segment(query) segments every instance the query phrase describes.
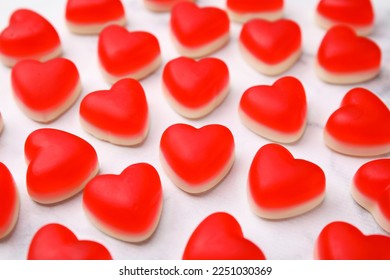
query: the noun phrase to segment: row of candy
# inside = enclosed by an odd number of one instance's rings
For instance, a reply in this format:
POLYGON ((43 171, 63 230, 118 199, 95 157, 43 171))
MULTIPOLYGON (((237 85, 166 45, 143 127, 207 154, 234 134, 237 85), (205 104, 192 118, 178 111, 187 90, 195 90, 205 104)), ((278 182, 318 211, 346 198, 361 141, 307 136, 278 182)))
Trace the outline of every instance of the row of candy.
MULTIPOLYGON (((28 165, 26 177, 27 190, 32 199, 43 204, 51 204, 66 200, 83 190, 83 207, 91 222, 105 233, 118 239, 130 242, 140 242, 149 238, 157 228, 163 207, 163 192, 159 175, 153 166, 146 163, 130 165, 119 175, 108 174, 98 175, 98 159, 94 148, 84 140, 70 133, 53 129, 40 129, 31 133, 25 142, 25 154, 28 165)), ((308 161, 294 158, 287 149, 277 144, 267 144, 259 149, 252 162, 248 176, 248 190, 249 204, 256 215, 268 219, 282 219, 299 215, 311 210, 319 205, 325 197, 325 175, 320 167, 308 161)), ((183 124, 175 124, 166 129, 161 138, 160 145, 161 163, 168 175, 177 186, 190 193, 203 192, 213 187, 229 172, 234 160, 234 141, 229 129, 220 125, 209 125, 199 129, 183 124)), ((379 159, 364 164, 356 173, 353 179, 352 195, 357 202, 373 214, 376 220, 386 231, 390 231, 388 195, 390 178, 390 159, 379 159)), ((1 238, 7 236, 16 224, 19 211, 19 203, 18 192, 11 174, 3 163, 1 169, 1 214, 1 238)))

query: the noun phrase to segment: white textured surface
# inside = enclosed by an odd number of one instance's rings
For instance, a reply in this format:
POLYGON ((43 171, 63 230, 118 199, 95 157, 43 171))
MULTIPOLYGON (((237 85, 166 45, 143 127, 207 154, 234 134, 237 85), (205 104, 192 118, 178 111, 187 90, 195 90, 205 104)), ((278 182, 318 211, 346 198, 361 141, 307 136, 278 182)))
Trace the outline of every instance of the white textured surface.
MULTIPOLYGON (((353 224, 367 234, 387 234, 376 223, 370 214, 353 201, 350 192, 352 176, 361 165, 373 158, 354 158, 335 153, 326 147, 323 141, 323 128, 329 115, 336 109, 345 93, 354 86, 337 86, 324 83, 316 76, 314 68, 316 51, 325 32, 314 23, 315 0, 300 1, 285 0, 285 17, 296 21, 301 26, 303 38, 303 53, 297 64, 282 75, 292 75, 300 79, 306 90, 308 105, 308 125, 303 137, 295 144, 285 145, 295 157, 312 161, 324 169, 327 180, 326 200, 317 208, 301 216, 279 221, 272 221, 261 219, 251 212, 246 193, 247 174, 253 157, 260 147, 269 142, 247 129, 240 121, 237 111, 241 95, 249 87, 261 84, 272 84, 278 77, 266 77, 253 70, 241 57, 238 45, 238 36, 241 28, 241 24, 231 23, 231 42, 213 55, 227 62, 231 76, 231 90, 225 101, 214 112, 199 120, 187 120, 176 113, 169 105, 163 94, 161 84, 162 67, 142 82, 149 104, 151 121, 150 132, 144 143, 134 148, 120 147, 98 140, 83 130, 79 122, 78 110, 81 98, 92 91, 110 88, 98 67, 96 36, 77 36, 67 30, 64 17, 65 1, 27 0, 0 1, 0 29, 4 29, 12 11, 20 7, 32 8, 50 20, 58 31, 63 43, 64 56, 72 60, 79 69, 83 85, 82 95, 73 107, 57 120, 45 126, 30 120, 20 111, 12 97, 10 78, 10 69, 0 64, 0 111, 4 117, 5 128, 0 137, 0 160, 8 166, 14 177, 19 189, 21 200, 20 216, 15 229, 9 237, 0 241, 0 259, 25 259, 30 241, 37 230, 47 223, 56 222, 68 226, 79 238, 99 241, 108 248, 115 259, 180 259, 187 241, 196 226, 208 215, 216 211, 225 211, 233 215, 241 225, 245 236, 257 244, 269 259, 312 259, 315 240, 322 228, 331 221, 342 220, 353 224), (85 139, 95 147, 100 161, 101 173, 119 173, 130 164, 141 162, 151 163, 159 172, 163 185, 164 203, 160 224, 151 239, 141 244, 132 244, 119 241, 102 233, 89 222, 82 208, 80 195, 54 206, 43 206, 32 201, 28 196, 25 183, 26 166, 23 151, 25 138, 34 130, 43 127, 52 127, 69 131, 85 139), (198 127, 212 123, 220 123, 231 129, 236 141, 236 159, 231 171, 219 186, 203 195, 192 196, 175 187, 164 172, 159 161, 159 143, 161 135, 168 126, 180 121, 198 127)), ((142 0, 123 0, 127 14, 128 29, 149 31, 156 35, 162 48, 163 64, 178 56, 170 38, 168 13, 152 13, 145 8, 142 0)), ((390 106, 390 2, 386 0, 373 0, 377 21, 371 38, 379 44, 383 53, 383 68, 377 79, 355 86, 362 86, 378 94, 386 104, 390 106)), ((201 6, 213 4, 224 8, 225 0, 205 1, 199 0, 201 6)))

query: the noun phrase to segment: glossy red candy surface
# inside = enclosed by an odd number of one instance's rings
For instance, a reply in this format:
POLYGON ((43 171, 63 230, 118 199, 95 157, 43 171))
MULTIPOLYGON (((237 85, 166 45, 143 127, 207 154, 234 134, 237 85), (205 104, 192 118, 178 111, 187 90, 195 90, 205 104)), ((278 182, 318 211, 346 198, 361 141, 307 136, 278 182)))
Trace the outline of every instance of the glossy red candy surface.
POLYGON ((255 86, 246 90, 242 96, 239 107, 243 112, 255 122, 282 133, 293 133, 302 129, 306 122, 307 109, 306 96, 305 91, 300 81, 293 77, 285 77, 278 79, 272 86, 264 85, 255 86))
POLYGON ((60 46, 61 42, 56 30, 51 24, 51 23, 39 14, 31 10, 25 9, 17 9, 11 16, 9 22, 9 26, 2 31, 0 35, 0 54, 20 59, 34 57, 45 54, 60 46))
POLYGON ((150 33, 142 31, 129 31, 125 28, 118 25, 111 25, 107 27, 100 33, 98 43, 98 54, 101 65, 105 71, 112 75, 120 76, 130 74, 138 71, 148 66, 160 56, 160 47, 157 38, 150 33))
POLYGON ((14 180, 12 175, 7 167, 0 161, 0 240, 6 236, 11 232, 14 227, 17 220, 18 215, 19 211, 19 197, 17 187, 14 180))
POLYGON ((324 228, 318 236, 315 247, 315 258, 323 260, 390 260, 390 237, 383 235, 364 235, 357 227, 345 222, 333 222, 324 227, 324 228))
POLYGON ((191 109, 196 109, 205 106, 216 99, 229 85, 229 71, 226 64, 223 61, 216 58, 205 58, 198 61, 185 57, 179 57, 167 63, 164 69, 163 76, 163 82, 170 95, 180 104, 191 109))
POLYGON ((261 249, 252 242, 244 237, 241 227, 235 218, 229 214, 222 212, 217 212, 206 217, 197 227, 192 234, 186 246, 183 256, 183 260, 264 260, 265 257, 261 249))
POLYGON ((340 107, 329 118, 325 127, 326 131, 334 138, 342 142, 354 145, 359 145, 368 147, 374 145, 390 145, 390 110, 375 94, 364 88, 354 88, 347 93, 342 100, 340 107))
POLYGON ((71 106, 79 94, 80 88, 80 78, 78 70, 73 62, 64 58, 56 58, 43 63, 35 60, 24 60, 16 64, 12 71, 11 77, 13 90, 15 97, 22 105, 22 109, 30 113, 29 116, 38 121, 48 122, 56 118, 71 106))
POLYGON ((27 257, 28 260, 111 260, 112 257, 109 251, 101 244, 93 241, 85 240, 79 240, 73 232, 65 226, 58 224, 47 224, 39 229, 35 234, 30 244, 27 257))
POLYGON ((296 208, 320 197, 324 195, 326 183, 325 175, 321 168, 315 164, 306 160, 300 159, 295 159, 291 153, 285 148, 278 144, 266 144, 258 150, 253 160, 250 168, 248 181, 249 193, 252 199, 254 206, 269 212, 276 211, 285 211, 296 208))
POLYGON ((261 19, 254 19, 244 24, 240 34, 240 42, 252 55, 261 61, 268 64, 276 64, 284 61, 301 48, 301 30, 297 23, 291 20, 286 19, 282 19, 272 22, 261 19))
POLYGON ((80 117, 85 121, 108 135, 114 135, 118 137, 136 137, 144 133, 148 126, 148 106, 144 90, 140 83, 136 80, 132 79, 122 79, 114 84, 110 90, 103 90, 92 92, 85 96, 80 105, 80 117))
POLYGON ((120 0, 68 0, 66 8, 66 15, 65 13, 66 20, 76 24, 99 24, 117 20, 125 16, 124 8, 120 0))
POLYGON ((115 237, 127 241, 141 241, 151 235, 156 227, 159 220, 162 207, 163 197, 161 182, 158 174, 154 167, 146 163, 139 163, 128 166, 120 175, 108 174, 99 175, 90 181, 85 188, 83 196, 83 205, 87 212, 95 223, 102 231, 115 237))
POLYGON ((318 4, 317 8, 317 12, 322 16, 330 20, 340 23, 356 25, 368 25, 373 23, 374 19, 374 13, 372 5, 370 0, 321 0, 318 4))
POLYGON ((33 131, 28 137, 25 142, 25 157, 28 164, 26 179, 27 189, 30 196, 33 200, 42 203, 55 203, 66 199, 74 195, 80 191, 88 180, 97 173, 98 167, 98 160, 96 152, 90 144, 81 138, 70 133, 60 130, 48 128, 44 128, 33 131))
POLYGON ((342 74, 343 73, 365 72, 375 70, 379 68, 381 64, 381 51, 378 45, 373 41, 367 38, 358 36, 356 34, 351 28, 341 25, 337 25, 328 30, 321 43, 317 55, 317 60, 320 66, 328 71, 342 74))
POLYGON ((179 42, 186 47, 191 48, 200 47, 212 42, 228 33, 230 24, 227 14, 224 10, 214 7, 207 7, 199 8, 196 4, 189 2, 183 2, 176 5, 173 9, 171 15, 171 22, 170 20, 171 29, 174 35, 179 42))

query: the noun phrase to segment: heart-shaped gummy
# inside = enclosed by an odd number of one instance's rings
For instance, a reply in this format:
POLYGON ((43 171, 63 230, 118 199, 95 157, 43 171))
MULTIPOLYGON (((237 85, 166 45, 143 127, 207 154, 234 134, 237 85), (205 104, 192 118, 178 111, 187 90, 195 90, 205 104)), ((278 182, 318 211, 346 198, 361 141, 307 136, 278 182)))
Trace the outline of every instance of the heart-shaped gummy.
POLYGON ((268 11, 272 11, 280 9, 283 7, 283 0, 227 0, 226 4, 229 9, 232 9, 243 12, 253 12, 268 11))
POLYGON ((228 13, 230 18, 235 21, 240 22, 246 22, 252 19, 256 18, 260 18, 268 20, 276 20, 282 17, 283 13, 284 1, 282 0, 227 0, 226 4, 228 13))
POLYGON ((212 188, 225 177, 233 164, 234 160, 234 139, 232 134, 228 128, 224 126, 215 124, 205 126, 198 129, 186 124, 176 124, 167 128, 162 135, 160 143, 160 159, 165 170, 175 185, 187 192, 192 193, 198 193, 206 191, 212 188))
POLYGON ((390 233, 390 159, 379 159, 368 162, 360 167, 354 176, 352 187, 352 195, 359 204, 370 212, 381 227, 385 230, 390 233))
POLYGON ((324 136, 326 144, 335 151, 349 155, 358 156, 373 156, 383 154, 390 152, 390 110, 377 96, 368 90, 363 88, 354 88, 347 93, 344 97, 339 108, 329 117, 325 127, 324 136))
POLYGON ((93 241, 85 240, 79 240, 73 232, 63 225, 57 224, 47 224, 38 230, 34 236, 30 244, 27 257, 28 260, 111 260, 112 258, 108 250, 101 244, 93 241))
POLYGON ((0 240, 5 237, 11 232, 15 225, 17 221, 19 212, 19 197, 17 189, 12 175, 6 166, 0 161, 0 240))
POLYGON ((353 83, 362 82, 373 78, 379 73, 381 65, 381 51, 378 45, 373 41, 367 38, 358 36, 349 26, 337 25, 328 30, 321 43, 317 53, 317 73, 321 79, 327 82, 334 83, 353 83))
POLYGON ((16 64, 11 73, 12 84, 14 96, 23 112, 25 112, 27 116, 36 121, 46 123, 55 119, 65 112, 75 101, 79 95, 81 90, 81 85, 79 73, 74 63, 67 59, 63 58, 56 58, 43 63, 35 60, 24 60, 16 64))
POLYGON ((370 0, 340 0, 336 1, 332 0, 321 0, 318 4, 316 10, 317 21, 319 25, 327 29, 334 25, 338 24, 342 24, 347 25, 353 28, 358 34, 362 35, 366 35, 370 33, 372 29, 374 22, 374 13, 372 5, 370 0))
POLYGON ((84 97, 80 106, 80 119, 83 126, 88 132, 98 138, 115 144, 124 145, 133 145, 138 144, 144 140, 148 131, 149 124, 148 111, 148 106, 144 91, 141 85, 137 80, 131 79, 122 79, 114 84, 110 90, 104 90, 93 92, 84 97))
POLYGON ((307 108, 305 91, 299 80, 293 77, 283 77, 276 81, 272 86, 262 85, 252 87, 245 91, 240 101, 239 110, 242 121, 246 126, 258 134, 274 141, 283 142, 293 142, 299 139, 304 131, 306 123, 307 108))
POLYGON ((146 77, 158 68, 161 63, 160 47, 157 38, 150 33, 142 31, 136 31, 128 32, 125 28, 118 25, 111 25, 103 29, 99 36, 98 45, 98 54, 100 63, 103 69, 102 69, 108 81, 113 83, 123 78, 129 78, 140 79, 146 77))
POLYGON ((260 148, 253 159, 248 176, 249 200, 253 211, 260 217, 271 219, 278 219, 291 217, 302 214, 312 209, 320 204, 324 198, 326 181, 324 173, 320 167, 313 163, 302 159, 295 159, 291 153, 281 145, 275 144, 267 144, 260 148))
POLYGON ((75 135, 56 129, 45 128, 33 131, 27 138, 25 144, 25 157, 28 164, 26 179, 27 189, 30 196, 33 200, 44 204, 55 203, 66 199, 74 195, 84 188, 85 184, 98 173, 98 162, 97 155, 93 147, 89 143, 75 135))
POLYGON ((68 26, 72 32, 83 34, 98 34, 106 25, 115 24, 125 25, 125 12, 121 0, 68 0, 67 2, 65 16, 68 26))
POLYGON ((153 11, 158 12, 164 12, 169 11, 177 4, 181 2, 185 2, 185 1, 189 2, 193 2, 196 0, 144 0, 144 3, 147 8, 153 11))
POLYGON ((167 63, 163 72, 163 88, 168 100, 174 109, 182 115, 189 118, 199 118, 209 113, 221 103, 229 92, 229 72, 228 68, 224 62, 216 58, 205 58, 198 61, 185 57, 179 57, 167 63))
POLYGON ((333 222, 324 227, 318 237, 315 246, 314 258, 324 260, 390 260, 390 238, 383 235, 364 235, 357 227, 345 222, 333 222))
POLYGON ((0 57, 3 63, 8 66, 13 66, 19 61, 27 58, 36 59, 44 62, 61 54, 61 44, 59 36, 54 28, 44 17, 33 11, 26 9, 17 9, 11 16, 9 22, 9 26, 2 31, 0 35, 0 57))
POLYGON ((221 212, 217 212, 206 217, 195 229, 187 243, 183 256, 183 260, 265 260, 265 257, 262 251, 252 242, 244 237, 240 225, 234 217, 227 213, 221 212))
POLYGON ((244 24, 240 34, 240 45, 242 53, 247 62, 259 72, 269 75, 275 75, 285 71, 292 66, 299 57, 301 50, 301 32, 298 24, 291 20, 283 19, 272 22, 260 19, 255 19, 244 24))
POLYGON ((189 2, 182 2, 174 6, 171 13, 170 25, 174 41, 180 53, 185 56, 194 57, 201 57, 211 53, 217 50, 227 43, 229 38, 229 30, 230 26, 229 19, 225 11, 215 7, 205 7, 199 8, 196 4, 189 2))
POLYGON ((140 163, 128 166, 120 175, 100 175, 91 180, 87 185, 84 191, 83 200, 83 205, 86 212, 96 226, 105 233, 121 240, 132 242, 138 242, 143 241, 150 237, 157 227, 162 209, 163 197, 161 182, 158 174, 154 167, 146 163, 140 163))

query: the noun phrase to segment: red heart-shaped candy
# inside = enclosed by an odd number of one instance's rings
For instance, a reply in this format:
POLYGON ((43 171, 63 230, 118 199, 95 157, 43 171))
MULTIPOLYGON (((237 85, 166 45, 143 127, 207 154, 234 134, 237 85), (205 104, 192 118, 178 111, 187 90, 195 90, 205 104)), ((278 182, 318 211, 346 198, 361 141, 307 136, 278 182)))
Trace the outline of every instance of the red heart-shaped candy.
POLYGON ((262 251, 255 244, 244 237, 240 225, 234 217, 227 213, 221 212, 217 212, 206 217, 193 232, 186 246, 183 256, 183 260, 265 260, 265 257, 262 251))
POLYGON ((36 121, 46 123, 58 118, 62 114, 76 101, 81 91, 81 85, 79 73, 74 63, 67 59, 63 58, 56 58, 43 63, 35 60, 24 60, 16 64, 12 71, 11 75, 13 91, 16 100, 20 108, 27 116, 36 121))
POLYGON ((307 108, 305 91, 299 80, 293 77, 283 77, 275 82, 272 86, 262 85, 252 87, 245 91, 241 99, 239 107, 239 111, 242 122, 250 129, 256 133, 262 136, 278 142, 287 143, 297 141, 303 133, 306 125, 307 108))
POLYGON ((2 31, 0 35, 0 59, 5 65, 10 67, 14 66, 17 62, 27 58, 34 59, 41 61, 46 61, 60 55, 62 51, 60 39, 55 29, 44 17, 33 11, 26 9, 17 9, 11 16, 9 22, 9 26, 2 31))
POLYGON ((141 79, 149 75, 153 72, 160 66, 161 62, 160 48, 159 43, 156 37, 150 33, 142 31, 136 31, 128 32, 125 28, 118 25, 111 25, 103 29, 99 36, 98 45, 98 54, 100 63, 104 74, 106 78, 111 84, 123 78, 128 78, 141 79))
POLYGON ((67 2, 65 15, 67 26, 72 32, 80 34, 99 34, 104 27, 112 24, 125 25, 126 20, 124 8, 120 0, 68 0, 67 2))
POLYGON ((38 230, 34 236, 30 244, 27 257, 28 260, 111 260, 112 258, 110 252, 101 244, 93 241, 85 240, 79 240, 73 232, 63 225, 57 224, 47 224, 38 230))
POLYGON ((385 230, 390 233, 390 159, 377 159, 369 162, 361 166, 355 174, 353 179, 352 190, 352 195, 359 204, 370 212, 381 227, 385 230))
POLYGON ((12 175, 6 166, 0 161, 0 240, 5 237, 11 232, 15 225, 17 221, 19 213, 19 197, 17 189, 12 175))
POLYGON ((148 106, 144 91, 141 84, 137 80, 131 79, 122 79, 114 84, 110 90, 104 90, 93 92, 84 97, 80 106, 80 119, 84 129, 93 135, 98 138, 115 144, 128 146, 141 143, 145 138, 148 132, 149 122, 148 106))
POLYGON ((193 2, 196 0, 144 0, 143 2, 147 8, 155 12, 164 12, 169 11, 177 4, 181 2, 193 2))
POLYGON ((374 13, 372 5, 370 0, 321 0, 318 4, 316 10, 316 20, 319 25, 324 28, 328 29, 333 26, 339 24, 347 25, 352 28, 360 35, 368 35, 372 31, 374 23, 374 13))
POLYGON ((215 124, 205 126, 198 129, 186 124, 176 124, 167 128, 162 135, 160 143, 160 157, 162 165, 174 184, 183 190, 190 193, 199 193, 204 192, 212 188, 225 177, 232 166, 234 161, 234 139, 232 134, 228 128, 224 126, 215 124))
POLYGON ((190 118, 199 118, 208 114, 216 108, 225 98, 229 91, 229 71, 227 66, 223 61, 216 58, 205 58, 198 61, 185 57, 179 57, 168 62, 165 67, 163 73, 163 90, 168 100, 174 109, 183 116, 190 118))
POLYGON ((93 147, 87 142, 81 138, 67 132, 55 129, 45 128, 36 130, 27 137, 25 144, 25 155, 28 165, 26 177, 27 190, 31 198, 40 203, 46 204, 55 203, 66 199, 74 195, 83 189, 86 183, 98 173, 98 160, 97 155, 93 147))
POLYGON ((194 57, 201 57, 210 54, 223 47, 229 41, 229 32, 230 24, 229 19, 225 11, 215 7, 207 7, 199 8, 196 4, 189 2, 184 2, 176 4, 172 10, 170 23, 173 40, 178 50, 183 56, 194 57))
POLYGON ((91 180, 87 185, 84 191, 83 198, 83 205, 86 213, 93 223, 101 230, 105 233, 118 239, 130 242, 140 242, 145 240, 151 236, 157 227, 162 209, 163 200, 163 196, 160 178, 154 167, 146 163, 141 163, 128 166, 120 175, 100 175, 91 180))
POLYGON ((326 124, 324 132, 324 139, 326 144, 332 149, 340 153, 356 156, 373 156, 383 154, 390 152, 390 110, 375 94, 363 88, 354 88, 347 93, 344 97, 339 108, 330 116, 326 124))
POLYGON ((364 235, 357 227, 345 222, 333 222, 324 227, 318 237, 315 246, 314 258, 322 260, 390 260, 390 238, 383 235, 364 235))
POLYGON ((250 20, 255 18, 259 18, 272 21, 282 18, 283 14, 284 0, 227 0, 226 4, 228 13, 231 20, 242 23, 250 20))
POLYGON ((301 33, 299 25, 291 20, 283 19, 273 22, 260 19, 254 19, 244 24, 239 37, 241 52, 245 60, 256 70, 267 75, 277 75, 287 70, 299 59, 301 52, 301 33))
POLYGON ((315 164, 305 160, 299 159, 295 159, 291 153, 281 145, 275 144, 267 144, 260 148, 256 154, 252 162, 249 173, 248 180, 249 201, 252 209, 258 216, 269 219, 281 219, 296 216, 304 213, 314 208, 320 204, 324 198, 325 194, 326 179, 324 173, 320 167, 315 164))
POLYGON ((328 30, 321 43, 317 53, 317 63, 316 68, 318 76, 323 80, 330 83, 339 84, 349 84, 363 82, 371 79, 379 74, 381 66, 381 51, 378 45, 373 41, 367 38, 357 36, 355 32, 349 26, 337 25, 328 30))

